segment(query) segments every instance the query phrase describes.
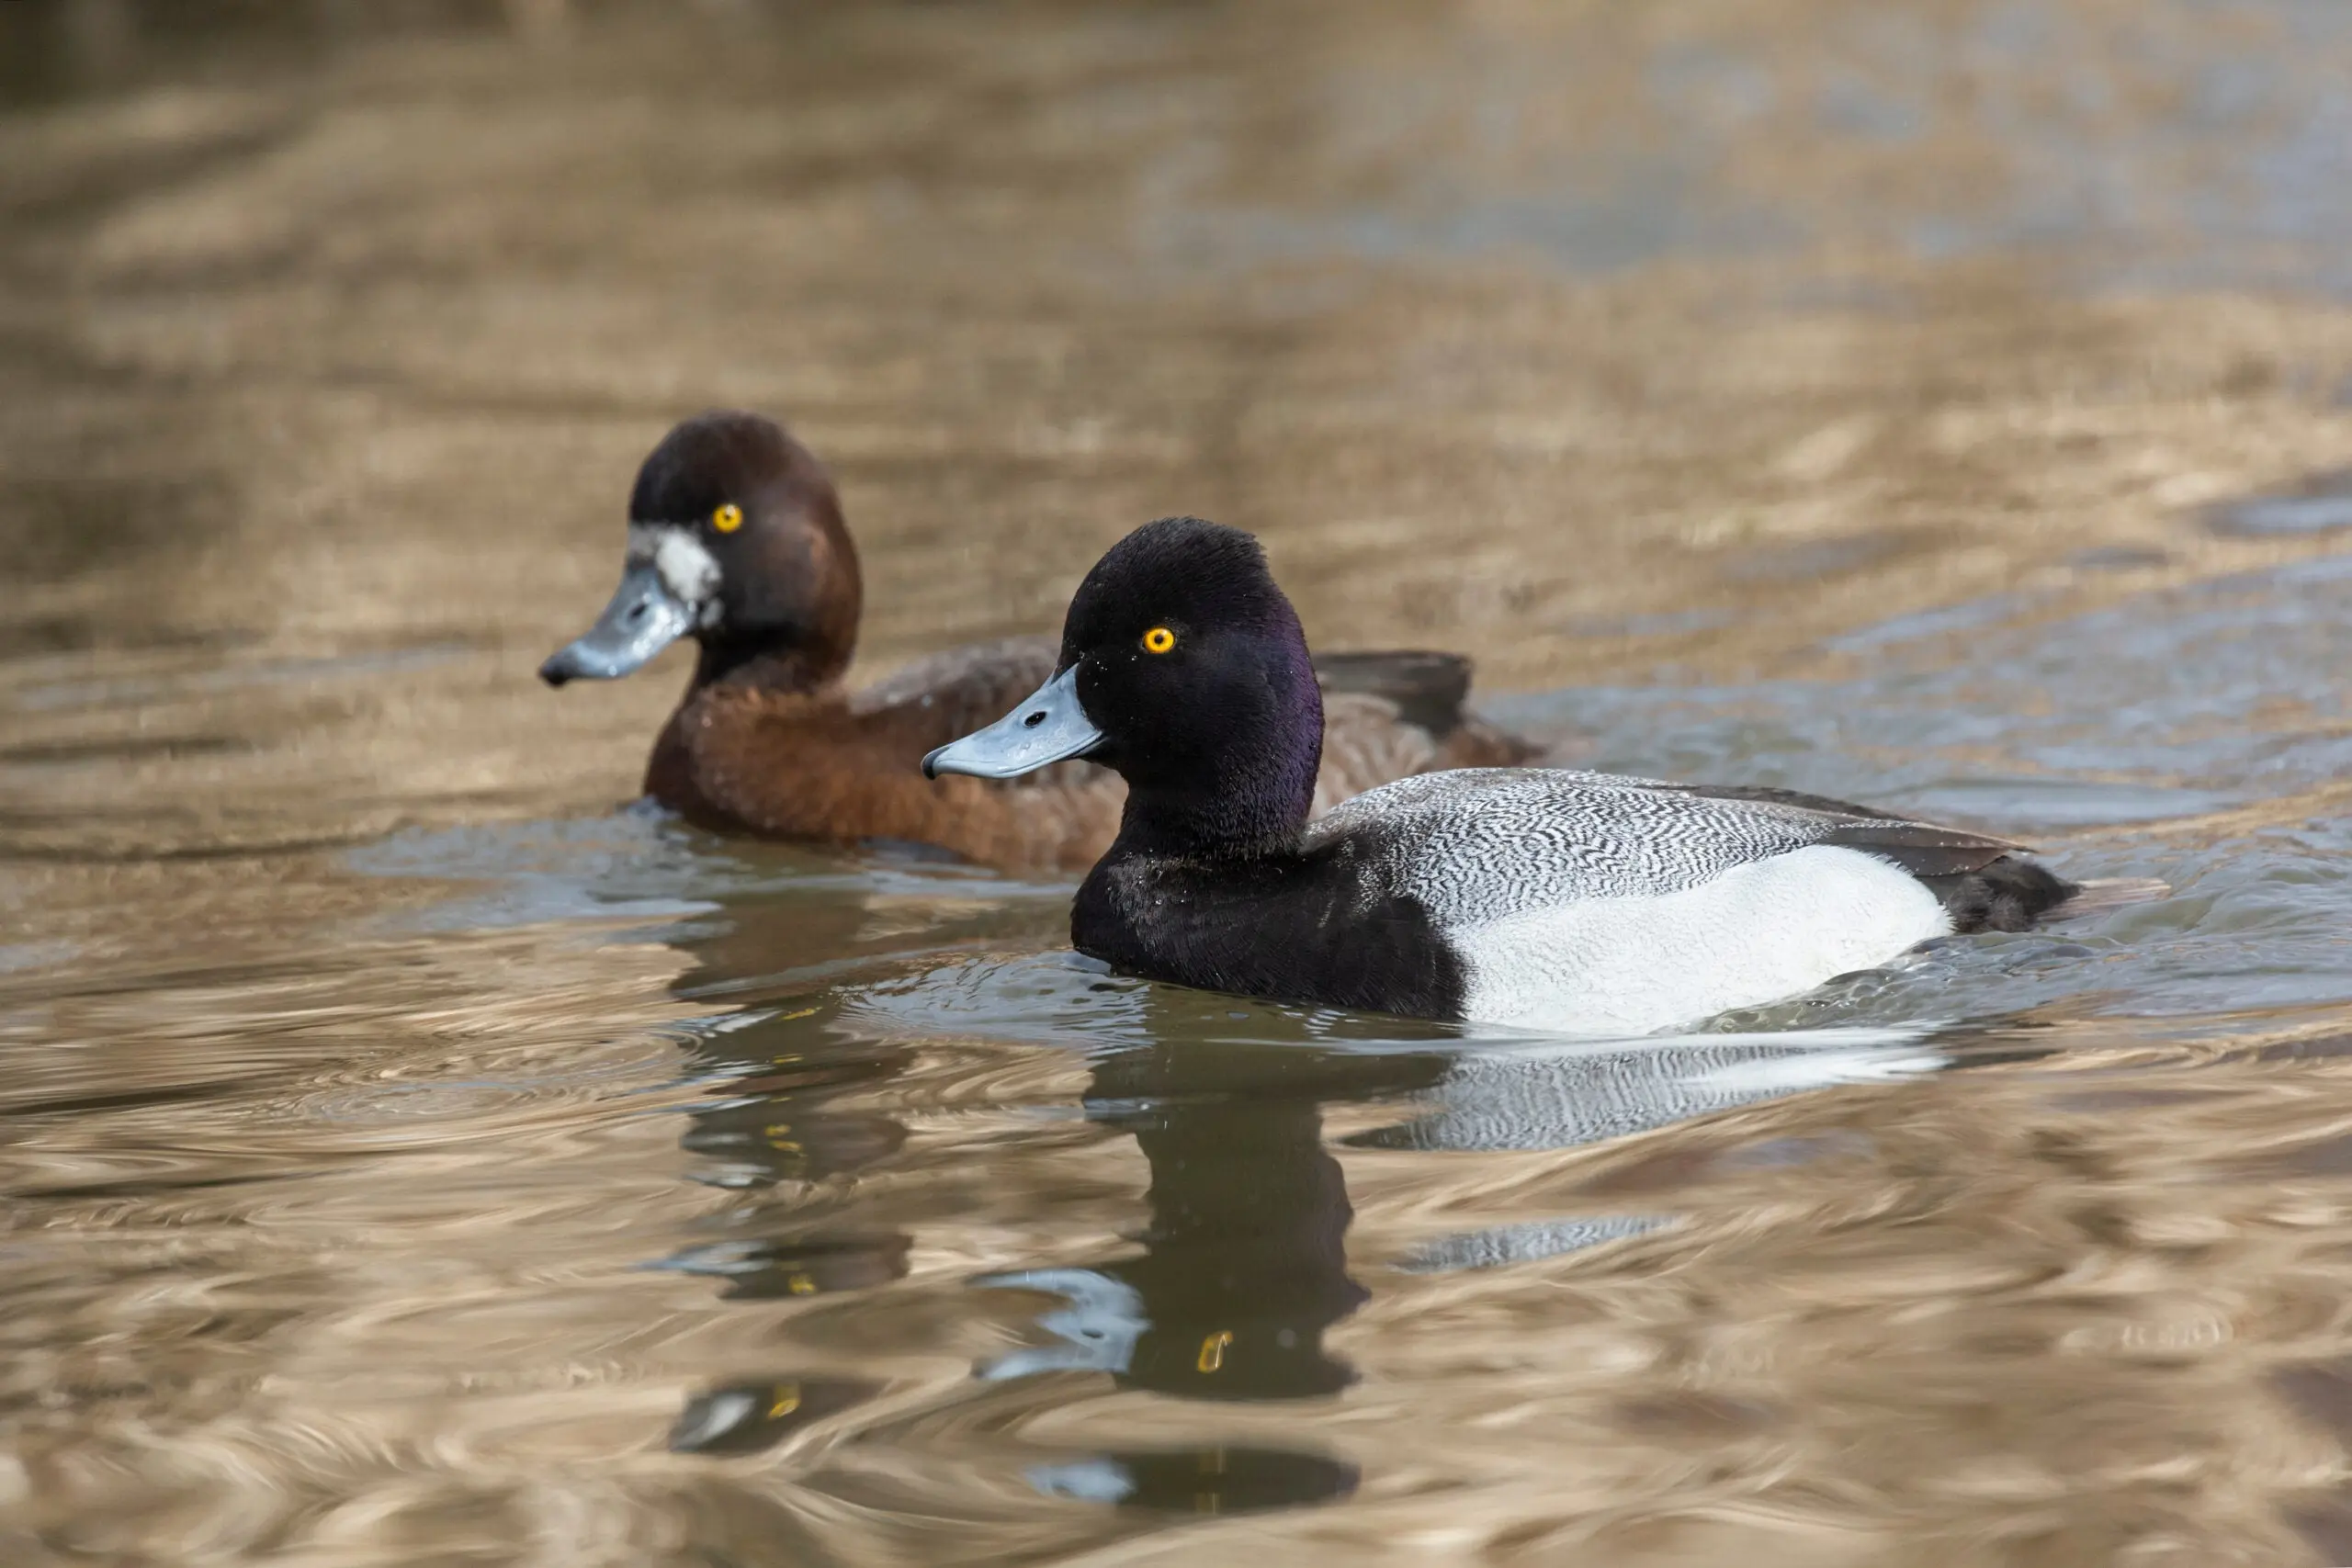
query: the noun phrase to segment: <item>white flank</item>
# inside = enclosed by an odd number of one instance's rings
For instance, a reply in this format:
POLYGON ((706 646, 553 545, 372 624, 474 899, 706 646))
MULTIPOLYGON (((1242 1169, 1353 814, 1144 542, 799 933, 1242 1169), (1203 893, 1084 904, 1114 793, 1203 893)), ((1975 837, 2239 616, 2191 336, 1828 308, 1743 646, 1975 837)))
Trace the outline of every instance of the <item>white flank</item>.
POLYGON ((1694 1024, 1731 1009, 1760 1005, 1799 995, 1838 975, 1887 963, 1922 941, 1950 932, 1950 919, 1933 893, 1901 868, 1862 851, 1815 844, 1740 865, 1702 885, 1660 895, 1589 899, 1447 929, 1445 937, 1464 955, 1470 972, 1464 1016, 1470 1021, 1581 1033, 1645 1033, 1694 1024))

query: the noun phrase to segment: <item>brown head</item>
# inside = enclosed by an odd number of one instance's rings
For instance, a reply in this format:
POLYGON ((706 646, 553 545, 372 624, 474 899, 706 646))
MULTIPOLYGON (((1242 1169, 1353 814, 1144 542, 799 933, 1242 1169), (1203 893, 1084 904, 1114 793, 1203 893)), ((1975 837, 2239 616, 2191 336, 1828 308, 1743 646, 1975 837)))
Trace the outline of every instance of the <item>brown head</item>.
POLYGON ((701 647, 695 685, 732 678, 799 690, 839 678, 851 660, 862 604, 861 573, 831 479, 814 456, 774 422, 747 412, 718 412, 696 416, 674 427, 643 462, 631 495, 623 582, 593 628, 546 660, 538 673, 553 686, 576 678, 611 679, 631 673, 680 637, 693 636, 701 647))

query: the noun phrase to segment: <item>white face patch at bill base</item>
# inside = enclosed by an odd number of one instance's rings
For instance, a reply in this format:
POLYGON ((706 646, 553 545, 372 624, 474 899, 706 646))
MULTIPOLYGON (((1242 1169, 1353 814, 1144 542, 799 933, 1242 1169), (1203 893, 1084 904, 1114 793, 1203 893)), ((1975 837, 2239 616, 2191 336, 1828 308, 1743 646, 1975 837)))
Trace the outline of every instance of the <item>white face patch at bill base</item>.
POLYGON ((706 630, 715 626, 720 614, 717 594, 722 575, 718 563, 688 529, 673 525, 632 524, 628 526, 627 558, 631 565, 650 561, 672 596, 695 612, 697 626, 706 630))

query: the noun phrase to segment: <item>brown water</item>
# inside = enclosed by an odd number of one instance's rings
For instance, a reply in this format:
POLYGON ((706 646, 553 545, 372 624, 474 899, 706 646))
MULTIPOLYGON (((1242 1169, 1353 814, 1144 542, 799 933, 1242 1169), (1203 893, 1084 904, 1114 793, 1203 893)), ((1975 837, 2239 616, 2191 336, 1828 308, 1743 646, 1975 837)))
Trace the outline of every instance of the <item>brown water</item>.
POLYGON ((28 0, 0 8, 0 659, 1 1562, 313 1564, 1384 1563, 2352 1564, 2352 796, 2351 13, 2329 2, 1441 4, 219 6, 28 0), (1476 654, 1488 707, 1589 765, 1833 791, 2034 838, 2070 875, 2165 876, 2177 896, 2082 926, 1950 944, 1896 971, 1686 1040, 1577 1046, 1245 1005, 1102 976, 1060 947, 1065 894, 897 851, 846 856, 722 841, 622 804, 684 670, 552 694, 530 672, 603 602, 633 465, 674 416, 721 402, 783 415, 835 466, 868 562, 872 668, 970 637, 1046 628, 1097 550, 1146 516, 1191 509, 1261 531, 1319 644, 1448 644, 1476 654))

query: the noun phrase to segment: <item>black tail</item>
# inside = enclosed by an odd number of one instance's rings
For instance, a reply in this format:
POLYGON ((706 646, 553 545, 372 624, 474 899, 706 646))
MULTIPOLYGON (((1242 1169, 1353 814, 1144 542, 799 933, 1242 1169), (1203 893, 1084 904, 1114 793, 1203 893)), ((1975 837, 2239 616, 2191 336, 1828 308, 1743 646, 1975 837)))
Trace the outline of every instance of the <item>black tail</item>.
POLYGON ((1918 877, 1936 895, 1950 913, 1956 932, 2023 931, 2072 899, 2081 889, 2037 863, 2013 856, 2002 856, 1973 871, 1918 877))
POLYGON ((2041 921, 2074 919, 2165 896, 2169 886, 2154 879, 2111 879, 2073 884, 2021 855, 2024 846, 1984 835, 1905 819, 1872 807, 1773 786, 1676 786, 1709 797, 1769 801, 1851 819, 1820 841, 1864 850, 1902 866, 1935 894, 1951 915, 1956 933, 2023 931, 2041 921))

